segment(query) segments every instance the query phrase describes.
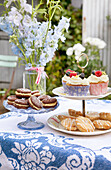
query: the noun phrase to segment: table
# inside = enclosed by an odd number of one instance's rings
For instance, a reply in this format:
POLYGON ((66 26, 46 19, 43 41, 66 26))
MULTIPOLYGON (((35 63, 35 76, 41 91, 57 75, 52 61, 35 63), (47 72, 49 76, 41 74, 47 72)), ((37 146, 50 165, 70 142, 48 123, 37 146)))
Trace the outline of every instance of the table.
MULTIPOLYGON (((107 133, 102 135, 94 136, 77 136, 64 133, 55 130, 51 128, 47 125, 47 121, 49 117, 55 114, 66 112, 69 108, 71 109, 82 110, 82 104, 81 100, 72 100, 60 97, 57 98, 60 104, 57 109, 46 114, 35 115, 35 117, 39 121, 43 122, 45 125, 45 127, 39 130, 29 131, 25 131, 17 128, 17 124, 22 121, 26 120, 27 116, 26 114, 18 114, 15 112, 10 112, 0 115, 0 169, 5 170, 12 170, 12 169, 16 170, 20 169, 25 170, 25 169, 36 170, 75 170, 73 169, 80 170, 91 170, 89 169, 98 170, 107 170, 111 169, 111 133, 107 133)), ((102 111, 109 112, 111 107, 111 101, 107 100, 99 100, 95 99, 93 100, 87 100, 86 105, 87 110, 98 111, 102 111)))

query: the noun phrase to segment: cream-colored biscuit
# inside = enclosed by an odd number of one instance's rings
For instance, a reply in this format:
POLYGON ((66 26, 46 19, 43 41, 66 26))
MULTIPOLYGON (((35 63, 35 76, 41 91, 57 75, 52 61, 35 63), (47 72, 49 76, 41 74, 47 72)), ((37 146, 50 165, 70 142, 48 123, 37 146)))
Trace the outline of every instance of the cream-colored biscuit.
POLYGON ((61 125, 67 129, 67 130, 72 131, 76 131, 77 129, 77 127, 75 125, 75 119, 67 118, 65 120, 64 118, 61 122, 61 125))
POLYGON ((94 120, 93 122, 94 126, 98 129, 110 129, 111 127, 111 122, 106 120, 94 120))
POLYGON ((75 121, 76 123, 76 127, 82 132, 92 132, 96 129, 95 128, 91 120, 88 118, 82 116, 78 116, 80 117, 77 117, 75 121))
POLYGON ((83 116, 82 112, 81 111, 77 111, 72 109, 68 109, 68 112, 70 116, 78 117, 79 116, 83 116))
POLYGON ((111 121, 111 113, 104 112, 100 112, 102 113, 99 113, 100 117, 100 119, 107 120, 111 121))
POLYGON ((100 119, 100 116, 98 112, 88 112, 86 113, 88 114, 84 115, 92 121, 100 119))
POLYGON ((61 115, 57 115, 58 119, 61 121, 64 119, 69 118, 74 119, 74 116, 61 115))

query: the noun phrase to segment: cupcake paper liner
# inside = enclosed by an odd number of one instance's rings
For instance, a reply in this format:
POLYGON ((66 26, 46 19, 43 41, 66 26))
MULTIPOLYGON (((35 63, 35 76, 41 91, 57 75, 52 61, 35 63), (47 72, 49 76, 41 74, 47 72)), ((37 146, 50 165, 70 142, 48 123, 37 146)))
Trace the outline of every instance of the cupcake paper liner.
POLYGON ((89 90, 91 95, 98 95, 105 94, 107 92, 108 82, 104 82, 102 83, 91 83, 90 86, 89 90))
POLYGON ((66 82, 63 82, 62 80, 62 84, 64 89, 64 93, 67 93, 67 89, 68 91, 67 87, 66 82))
POLYGON ((66 85, 67 87, 67 91, 70 96, 86 96, 89 89, 89 85, 85 86, 72 86, 66 85))

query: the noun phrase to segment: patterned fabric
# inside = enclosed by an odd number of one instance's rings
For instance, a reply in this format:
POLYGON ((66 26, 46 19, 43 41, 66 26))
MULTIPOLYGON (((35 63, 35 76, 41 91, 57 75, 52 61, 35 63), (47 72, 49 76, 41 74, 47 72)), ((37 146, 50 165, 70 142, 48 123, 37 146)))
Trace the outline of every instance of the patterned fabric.
MULTIPOLYGON (((60 134, 52 129, 53 133, 49 133, 50 128, 46 126, 42 132, 38 131, 27 131, 19 130, 17 131, 13 129, 13 132, 2 131, 0 126, 0 169, 3 170, 27 170, 25 169, 32 170, 88 170, 107 170, 111 169, 111 148, 110 139, 111 133, 106 135, 90 137, 86 137, 72 136, 68 137, 64 134, 60 134), (104 142, 104 145, 102 144, 104 140, 110 143, 104 142), (90 140, 92 141, 92 146, 91 144, 90 140), (81 144, 81 139, 83 141, 81 144), (93 143, 94 141, 97 143, 93 143)), ((23 115, 22 114, 18 114, 14 112, 10 112, 0 116, 0 123, 5 122, 21 119, 23 115)), ((95 100, 91 100, 86 103, 90 107, 98 103, 98 107, 105 105, 111 108, 111 101, 95 100)), ((73 101, 68 99, 59 98, 59 102, 66 104, 67 108, 67 103, 73 101)), ((13 124, 17 122, 15 121, 13 124)))
POLYGON ((8 133, 0 133, 0 168, 5 169, 7 166, 7 169, 21 169, 26 170, 24 169, 51 170, 58 170, 56 169, 62 170, 83 169, 88 169, 88 170, 92 169, 99 170, 104 169, 102 170, 110 169, 111 167, 111 147, 105 147, 98 150, 92 150, 89 148, 83 147, 79 145, 80 144, 76 145, 74 143, 74 139, 68 138, 63 137, 65 136, 56 136, 53 134, 42 134, 38 132, 25 132, 25 134, 8 133), (5 164, 4 162, 5 159, 5 164))

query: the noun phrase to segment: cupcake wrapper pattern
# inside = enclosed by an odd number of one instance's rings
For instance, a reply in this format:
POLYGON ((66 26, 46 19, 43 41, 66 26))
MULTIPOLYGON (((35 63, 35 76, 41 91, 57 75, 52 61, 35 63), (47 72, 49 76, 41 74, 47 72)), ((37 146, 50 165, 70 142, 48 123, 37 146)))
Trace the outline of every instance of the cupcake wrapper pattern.
POLYGON ((108 82, 104 82, 102 83, 94 84, 90 84, 90 86, 89 90, 91 95, 98 95, 105 94, 107 92, 108 82))
POLYGON ((63 87, 64 89, 64 93, 67 93, 68 89, 67 88, 66 82, 62 82, 63 87))
POLYGON ((89 85, 87 86, 67 86, 67 91, 70 96, 86 96, 89 89, 89 85))

